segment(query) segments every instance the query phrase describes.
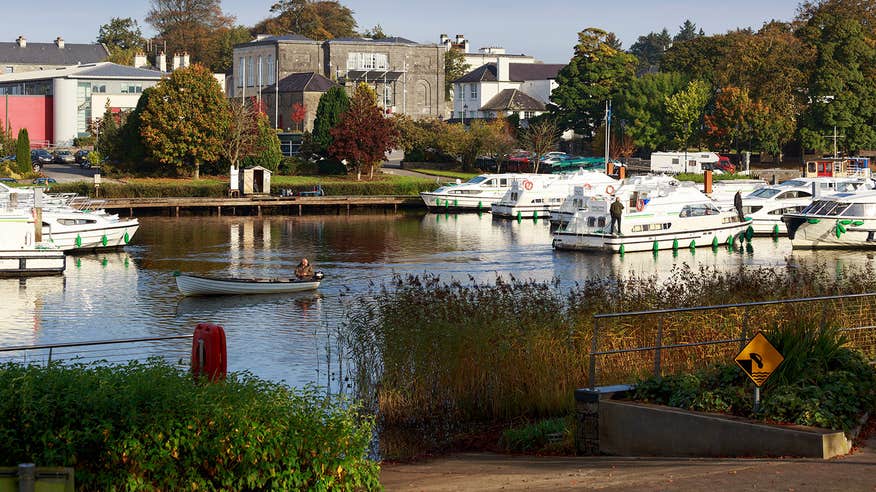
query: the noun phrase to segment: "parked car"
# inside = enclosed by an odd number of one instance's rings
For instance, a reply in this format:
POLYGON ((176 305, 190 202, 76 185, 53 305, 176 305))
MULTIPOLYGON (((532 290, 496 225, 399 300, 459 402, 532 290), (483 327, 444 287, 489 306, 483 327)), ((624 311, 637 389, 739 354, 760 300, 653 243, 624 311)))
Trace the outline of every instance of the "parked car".
POLYGON ((75 162, 78 164, 82 164, 83 162, 87 161, 88 155, 90 151, 85 149, 79 149, 74 155, 75 162))
POLYGON ((567 153, 563 152, 556 151, 552 151, 545 154, 541 157, 541 163, 550 163, 570 157, 567 153))
POLYGON ((31 160, 40 164, 45 164, 52 163, 54 159, 51 153, 50 153, 44 149, 32 149, 31 152, 31 160))
POLYGON ((32 183, 36 185, 45 185, 57 183, 57 182, 54 178, 48 177, 39 177, 34 179, 33 179, 32 183))
POLYGON ((517 151, 508 156, 508 160, 513 162, 520 163, 528 164, 532 160, 533 156, 530 152, 524 151, 517 151))
POLYGON ((54 163, 63 164, 71 164, 75 163, 75 157, 71 151, 67 150, 57 150, 54 152, 53 161, 54 163))
POLYGON ((17 183, 17 179, 16 181, 14 178, 8 177, 0 177, 0 182, 7 183, 17 183))

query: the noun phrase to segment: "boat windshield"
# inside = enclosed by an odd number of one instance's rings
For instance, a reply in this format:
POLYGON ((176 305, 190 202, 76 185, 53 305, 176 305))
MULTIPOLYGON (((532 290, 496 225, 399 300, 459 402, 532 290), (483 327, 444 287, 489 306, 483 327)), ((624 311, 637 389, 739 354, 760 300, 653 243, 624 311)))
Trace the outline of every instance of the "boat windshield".
POLYGON ((876 217, 876 203, 855 203, 849 205, 842 214, 843 216, 854 217, 876 217))
POLYGON ((792 179, 781 183, 781 186, 790 187, 798 187, 805 186, 807 183, 801 180, 796 180, 792 179))
POLYGON ((470 184, 478 184, 486 180, 488 178, 484 176, 476 176, 468 181, 467 183, 470 184))
POLYGON ((774 188, 763 188, 756 190, 749 195, 749 197, 756 198, 764 198, 768 199, 773 197, 780 193, 782 190, 774 188))

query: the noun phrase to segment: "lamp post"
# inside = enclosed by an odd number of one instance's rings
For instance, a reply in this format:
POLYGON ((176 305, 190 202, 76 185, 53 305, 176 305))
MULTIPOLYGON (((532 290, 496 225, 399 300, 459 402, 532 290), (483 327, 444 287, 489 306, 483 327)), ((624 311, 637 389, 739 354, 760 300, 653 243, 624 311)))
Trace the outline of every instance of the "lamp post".
POLYGON ((464 104, 463 106, 462 119, 462 123, 464 126, 465 122, 465 113, 466 113, 468 108, 467 104, 464 104))

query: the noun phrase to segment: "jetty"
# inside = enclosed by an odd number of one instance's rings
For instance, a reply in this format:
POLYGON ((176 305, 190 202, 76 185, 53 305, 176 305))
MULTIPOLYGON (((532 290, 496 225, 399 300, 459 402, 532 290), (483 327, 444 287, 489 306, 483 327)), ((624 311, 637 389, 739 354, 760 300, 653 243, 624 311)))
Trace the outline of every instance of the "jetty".
POLYGON ((104 201, 103 208, 116 212, 128 212, 130 216, 148 211, 149 215, 159 214, 179 217, 182 211, 205 215, 253 215, 260 216, 264 213, 293 215, 302 215, 306 212, 349 214, 352 209, 379 209, 397 211, 401 209, 424 209, 425 205, 420 197, 415 195, 362 195, 357 196, 294 196, 288 197, 266 196, 251 196, 231 198, 211 197, 124 198, 109 198, 104 201))

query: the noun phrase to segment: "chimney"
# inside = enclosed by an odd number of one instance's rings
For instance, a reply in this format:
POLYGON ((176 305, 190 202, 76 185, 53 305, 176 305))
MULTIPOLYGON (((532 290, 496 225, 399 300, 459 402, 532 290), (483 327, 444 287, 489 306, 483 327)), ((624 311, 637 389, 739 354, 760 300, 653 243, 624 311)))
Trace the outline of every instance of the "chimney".
POLYGON ((172 61, 172 70, 174 71, 181 67, 182 59, 182 58, 181 54, 177 52, 178 53, 174 53, 172 61))
POLYGON ((457 34, 456 37, 456 41, 455 39, 456 44, 461 44, 465 39, 464 35, 460 34, 457 34))
POLYGON ((462 51, 465 53, 469 53, 469 39, 468 41, 467 39, 463 41, 463 46, 462 51))
POLYGON ((440 37, 440 44, 445 45, 446 45, 449 40, 449 36, 446 34, 441 34, 440 37))
POLYGON ((161 50, 156 57, 156 66, 160 72, 167 72, 167 65, 166 54, 161 50))
POLYGON ((182 67, 189 67, 190 65, 190 55, 186 52, 184 51, 182 55, 182 59, 181 64, 182 67))
POLYGON ((510 81, 510 76, 509 71, 510 59, 506 57, 501 57, 497 57, 497 70, 496 77, 498 81, 510 81))
POLYGON ((26 47, 27 44, 26 39, 24 36, 20 35, 16 40, 16 44, 17 43, 19 47, 26 47))
POLYGON ((64 39, 59 36, 59 37, 56 38, 55 43, 57 45, 59 49, 63 49, 65 45, 64 39))
POLYGON ((133 65, 136 68, 143 68, 147 66, 147 59, 145 53, 138 51, 135 55, 133 65))

